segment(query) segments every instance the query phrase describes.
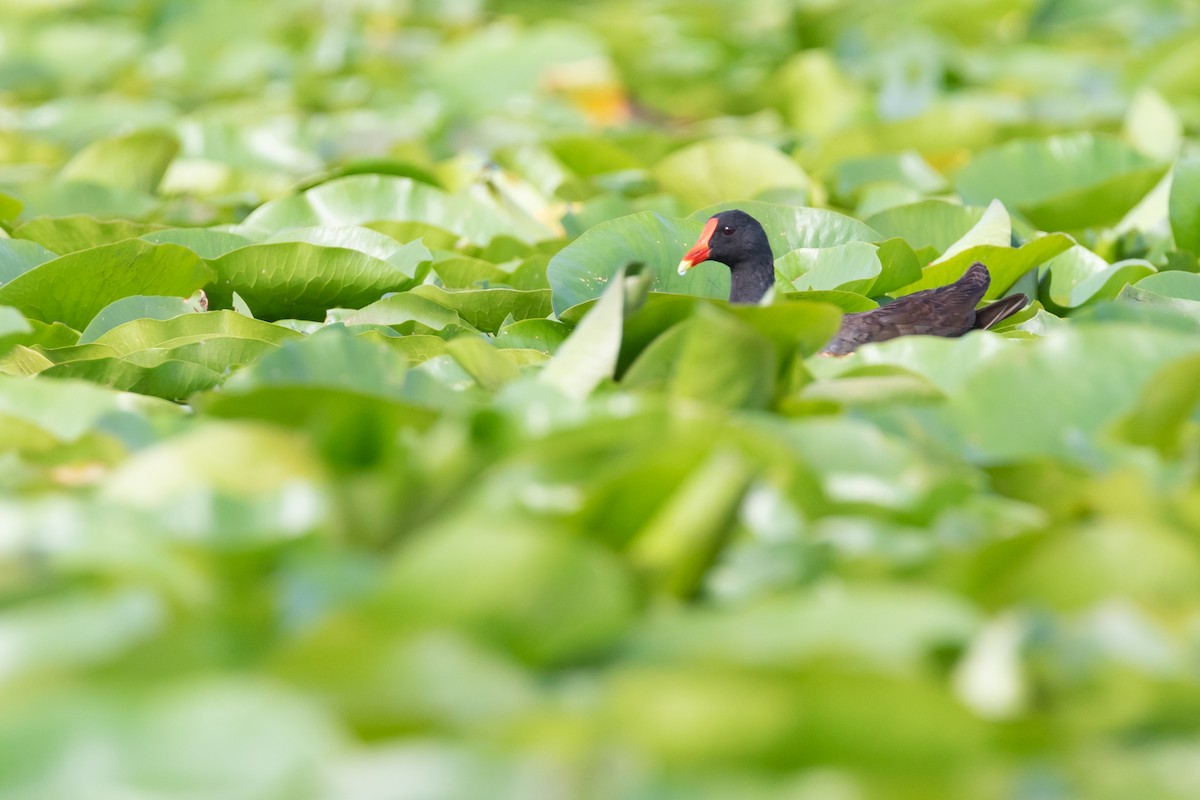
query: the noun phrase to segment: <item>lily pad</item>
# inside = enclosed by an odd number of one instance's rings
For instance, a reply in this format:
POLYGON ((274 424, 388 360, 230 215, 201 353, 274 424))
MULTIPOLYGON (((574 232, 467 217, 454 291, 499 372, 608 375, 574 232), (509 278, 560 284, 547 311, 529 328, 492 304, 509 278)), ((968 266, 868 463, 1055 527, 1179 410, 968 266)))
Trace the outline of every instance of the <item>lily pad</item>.
POLYGON ((806 191, 809 181, 808 176, 798 164, 771 146, 751 140, 735 138, 720 138, 690 145, 669 155, 653 168, 652 174, 665 189, 692 206, 706 206, 733 198, 754 199, 766 191, 777 188, 795 188, 806 191))
POLYGON ((171 244, 155 245, 137 238, 80 251, 41 264, 27 271, 0 287, 0 304, 16 306, 28 317, 46 322, 59 321, 80 331, 110 302, 132 295, 167 295, 187 297, 210 281, 213 272, 191 251, 171 244))
POLYGON ((967 203, 984 203, 998 198, 1008 207, 1017 209, 1036 225, 1046 230, 1070 230, 1115 222, 1133 207, 1157 182, 1166 169, 1115 137, 1102 134, 1080 133, 1039 139, 1016 140, 979 154, 956 175, 955 187, 967 203))
POLYGON ((270 320, 288 318, 323 320, 328 309, 340 307, 358 307, 379 298, 384 293, 402 290, 410 285, 413 277, 404 270, 412 261, 396 265, 359 251, 299 242, 280 242, 249 245, 229 252, 210 262, 217 275, 217 280, 206 288, 215 306, 230 306, 234 291, 242 298, 256 317, 270 320))
POLYGON ((407 178, 376 175, 352 175, 324 183, 301 194, 264 204, 247 217, 244 224, 248 227, 274 232, 289 228, 320 226, 354 226, 377 222, 412 222, 441 227, 478 244, 485 244, 497 235, 510 235, 529 241, 550 238, 550 232, 539 226, 508 215, 494 207, 468 197, 450 194, 424 183, 407 178))

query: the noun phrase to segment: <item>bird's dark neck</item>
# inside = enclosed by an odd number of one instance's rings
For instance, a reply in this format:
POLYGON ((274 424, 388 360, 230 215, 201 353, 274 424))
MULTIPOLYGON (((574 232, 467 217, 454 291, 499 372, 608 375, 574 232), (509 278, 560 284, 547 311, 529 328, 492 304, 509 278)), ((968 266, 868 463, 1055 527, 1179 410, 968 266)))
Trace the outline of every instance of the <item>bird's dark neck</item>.
POLYGON ((739 304, 756 304, 775 283, 774 263, 768 258, 743 261, 731 267, 731 285, 729 302, 739 304))

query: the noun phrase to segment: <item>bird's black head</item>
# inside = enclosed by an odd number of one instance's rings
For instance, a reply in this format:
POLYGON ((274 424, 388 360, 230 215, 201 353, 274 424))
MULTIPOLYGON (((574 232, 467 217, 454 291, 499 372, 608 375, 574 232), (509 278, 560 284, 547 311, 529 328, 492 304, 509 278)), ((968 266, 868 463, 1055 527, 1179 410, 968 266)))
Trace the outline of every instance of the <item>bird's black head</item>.
POLYGON ((773 265, 773 256, 767 236, 759 222, 743 211, 732 209, 715 214, 707 221, 695 246, 685 254, 679 265, 678 271, 681 276, 695 265, 708 260, 724 263, 732 269, 758 264, 768 266, 773 265))

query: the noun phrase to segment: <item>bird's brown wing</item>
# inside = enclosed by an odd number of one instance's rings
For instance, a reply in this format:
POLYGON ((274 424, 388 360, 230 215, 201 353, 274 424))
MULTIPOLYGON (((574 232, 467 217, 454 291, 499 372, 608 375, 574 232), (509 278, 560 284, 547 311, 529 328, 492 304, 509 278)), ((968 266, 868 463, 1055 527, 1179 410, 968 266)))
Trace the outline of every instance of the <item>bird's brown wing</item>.
POLYGON ((1025 307, 1029 299, 1023 294, 1014 294, 990 304, 976 311, 975 329, 986 330, 1025 307))
POLYGON ((871 311, 845 314, 839 331, 823 351, 835 355, 847 354, 866 343, 884 341, 901 336, 922 334, 950 337, 960 336, 973 328, 976 321, 975 307, 991 283, 987 268, 977 261, 953 284, 913 293, 871 311))

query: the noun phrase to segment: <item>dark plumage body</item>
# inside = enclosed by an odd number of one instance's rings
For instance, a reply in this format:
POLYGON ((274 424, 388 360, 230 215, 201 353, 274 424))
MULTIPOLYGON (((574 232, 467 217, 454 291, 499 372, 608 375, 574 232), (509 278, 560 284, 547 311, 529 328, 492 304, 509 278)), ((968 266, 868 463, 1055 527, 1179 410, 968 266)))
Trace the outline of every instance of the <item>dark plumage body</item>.
MULTIPOLYGON (((974 329, 985 329, 1023 308, 1027 301, 1023 294, 1015 294, 977 310, 976 306, 990 286, 990 275, 984 263, 976 262, 953 284, 913 293, 873 310, 846 314, 839 330, 821 353, 832 355, 847 355, 863 344, 883 341, 906 335, 960 336, 974 329)), ((774 284, 774 259, 767 237, 760 224, 745 212, 729 210, 710 218, 696 246, 686 254, 680 265, 680 274, 702 260, 714 260, 726 264, 731 270, 730 303, 757 303, 774 284)))

